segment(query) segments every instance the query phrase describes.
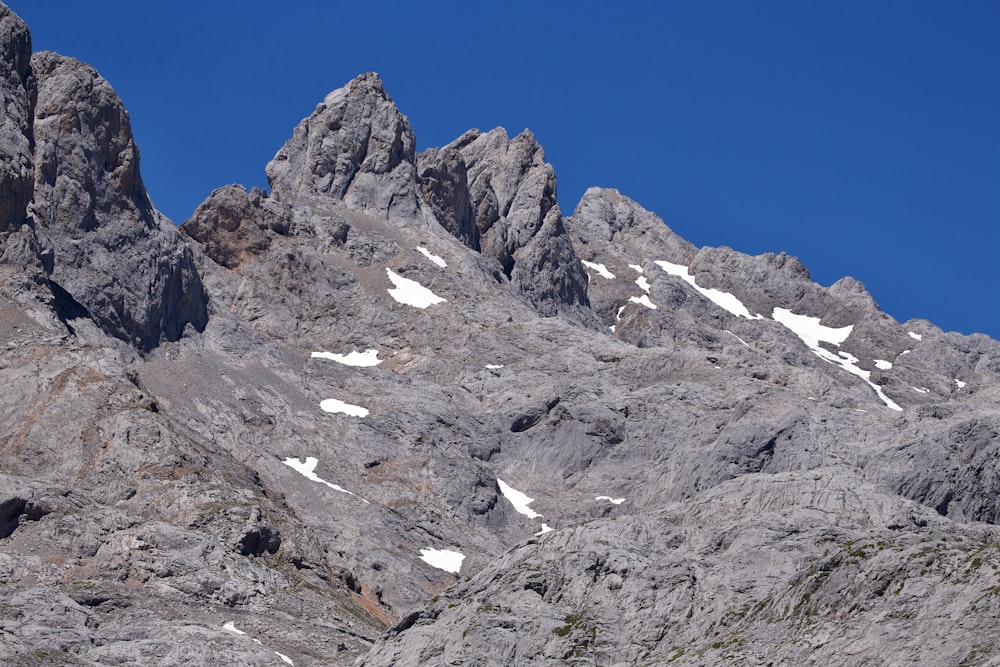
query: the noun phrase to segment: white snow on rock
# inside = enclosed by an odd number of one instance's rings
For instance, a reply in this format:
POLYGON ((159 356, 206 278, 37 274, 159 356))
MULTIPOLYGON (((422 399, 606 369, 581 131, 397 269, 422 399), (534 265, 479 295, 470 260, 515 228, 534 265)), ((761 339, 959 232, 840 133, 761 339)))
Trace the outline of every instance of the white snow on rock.
POLYGON ((876 359, 873 360, 876 367, 881 370, 888 370, 892 368, 893 364, 886 360, 876 359))
POLYGON ((465 556, 459 552, 450 550, 440 549, 422 548, 420 559, 433 567, 454 573, 458 573, 465 556))
POLYGON ((627 499, 623 498, 614 498, 607 496, 600 495, 595 497, 595 501, 600 501, 605 500, 613 504, 618 505, 623 503, 627 499))
POLYGON ((729 334, 738 340, 739 342, 748 347, 751 347, 748 343, 738 336, 731 331, 727 330, 724 331, 729 334))
MULTIPOLYGON (((290 457, 283 460, 283 463, 295 470, 310 480, 316 482, 321 483, 339 492, 358 497, 357 495, 335 484, 329 482, 321 478, 314 472, 319 460, 314 457, 308 457, 303 461, 295 457, 290 457)), ((368 501, 360 499, 367 503, 368 501)))
POLYGON ((668 273, 681 278, 706 298, 722 308, 735 315, 749 319, 764 319, 760 314, 751 314, 744 304, 735 295, 712 288, 704 288, 697 285, 694 276, 690 275, 687 266, 675 264, 666 261, 658 260, 653 262, 668 273))
POLYGON ((629 298, 630 302, 639 304, 644 306, 650 309, 657 309, 657 306, 649 300, 649 296, 644 294, 643 296, 637 297, 634 296, 629 298))
POLYGON ((954 381, 959 389, 961 389, 965 387, 967 383, 960 380, 956 378, 954 381))
POLYGON ((819 323, 821 318, 796 314, 787 309, 774 308, 772 318, 786 327, 794 333, 819 357, 842 368, 848 372, 861 378, 873 389, 881 400, 892 410, 901 411, 901 407, 886 396, 881 387, 870 381, 871 372, 856 366, 858 359, 846 352, 835 354, 820 346, 821 342, 838 346, 845 341, 853 329, 853 325, 839 328, 827 327, 819 323))
POLYGON ((905 350, 900 353, 901 355, 910 354, 911 352, 911 350, 905 350))
POLYGON ((497 478, 498 485, 503 496, 509 500, 517 512, 531 518, 539 518, 543 516, 533 510, 529 506, 534 500, 534 499, 508 485, 502 480, 497 478))
POLYGON ((376 366, 382 362, 378 358, 378 351, 374 349, 369 349, 363 352, 352 351, 346 355, 327 352, 312 352, 311 357, 331 360, 344 365, 358 367, 367 367, 376 366))
POLYGON ((277 655, 281 660, 287 664, 295 666, 292 660, 287 656, 277 651, 274 651, 275 655, 277 655))
POLYGON ((545 523, 542 523, 539 531, 534 534, 535 536, 539 536, 543 535, 548 532, 552 532, 554 529, 549 526, 545 523))
POLYGON ((918 341, 922 341, 922 335, 918 334, 914 332, 907 332, 910 337, 918 341))
POLYGON ((625 309, 628 306, 624 305, 623 304, 618 310, 616 314, 616 321, 620 321, 622 313, 625 309))
POLYGON ((637 264, 629 264, 628 266, 637 272, 641 274, 645 272, 642 266, 637 264))
POLYGON ((224 630, 239 635, 245 635, 246 633, 240 630, 235 627, 234 621, 229 621, 222 626, 224 630))
POLYGON ((643 275, 642 275, 634 281, 644 292, 649 293, 651 286, 647 278, 643 275))
POLYGON ((326 412, 333 413, 341 413, 353 416, 361 417, 365 417, 369 414, 369 410, 363 407, 346 403, 337 399, 325 399, 320 404, 321 409, 326 412))
POLYGON ((853 330, 853 325, 837 328, 827 327, 819 323, 822 318, 796 314, 789 310, 781 308, 775 308, 772 315, 773 319, 791 330, 811 348, 819 348, 819 342, 825 342, 838 346, 844 342, 853 330))
POLYGON ((582 264, 586 267, 593 270, 606 279, 614 279, 615 275, 609 271, 603 263, 595 263, 581 260, 582 264))
POLYGON ((422 309, 445 301, 447 300, 436 295, 430 290, 415 281, 400 276, 387 268, 388 277, 395 287, 386 289, 393 299, 400 303, 422 309))
POLYGON ((447 265, 444 259, 439 256, 432 253, 426 248, 419 245, 416 249, 428 259, 435 264, 441 268, 447 268, 447 265))
POLYGON ((929 389, 928 389, 924 387, 919 388, 915 387, 911 387, 912 389, 918 393, 925 394, 929 393, 929 389))
POLYGON ((505 366, 502 364, 486 364, 485 367, 486 369, 495 370, 501 369, 505 366))

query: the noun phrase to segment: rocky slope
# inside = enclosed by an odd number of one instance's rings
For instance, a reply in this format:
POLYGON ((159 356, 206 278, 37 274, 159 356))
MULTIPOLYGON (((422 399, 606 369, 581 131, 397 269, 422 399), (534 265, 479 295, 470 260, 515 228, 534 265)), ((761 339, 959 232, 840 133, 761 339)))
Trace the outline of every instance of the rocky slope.
POLYGON ((0 659, 6 664, 376 665, 999 664, 1000 342, 941 331, 927 321, 894 322, 852 278, 820 287, 795 258, 692 246, 640 205, 612 190, 590 189, 567 218, 556 203, 556 176, 532 134, 471 130, 443 148, 416 153, 415 132, 373 73, 327 95, 267 166, 271 192, 228 186, 215 191, 178 229, 154 209, 145 191, 127 114, 109 84, 87 65, 50 53, 31 54, 28 28, 0 3, 0 180, 0 384, 0 659))

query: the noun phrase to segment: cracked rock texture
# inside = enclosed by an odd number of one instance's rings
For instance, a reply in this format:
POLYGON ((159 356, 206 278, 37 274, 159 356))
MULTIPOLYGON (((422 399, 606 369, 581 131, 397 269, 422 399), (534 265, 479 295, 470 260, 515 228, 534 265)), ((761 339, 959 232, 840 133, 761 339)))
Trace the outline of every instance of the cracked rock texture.
POLYGON ((28 29, 0 3, 0 180, 0 387, 0 663, 15 665, 734 665, 998 665, 1000 614, 1000 475, 1000 342, 946 332, 923 320, 896 323, 853 278, 818 286, 800 261, 783 254, 745 255, 727 248, 695 248, 642 206, 613 190, 590 188, 568 217, 557 206, 555 173, 532 134, 471 130, 447 146, 415 154, 415 133, 374 74, 364 74, 326 97, 267 166, 272 192, 232 185, 214 190, 178 229, 154 209, 145 190, 127 115, 109 83, 83 63, 49 53, 31 55, 28 29), (791 321, 838 332, 836 341, 812 342, 791 321))

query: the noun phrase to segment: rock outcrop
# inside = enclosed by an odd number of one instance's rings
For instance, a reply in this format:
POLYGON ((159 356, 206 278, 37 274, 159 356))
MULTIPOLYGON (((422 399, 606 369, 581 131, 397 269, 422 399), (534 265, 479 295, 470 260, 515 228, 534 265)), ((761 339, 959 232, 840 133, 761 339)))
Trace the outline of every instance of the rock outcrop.
POLYGON ((34 77, 31 67, 31 41, 27 26, 4 5, 0 5, 0 86, 3 114, 0 118, 0 192, 4 193, 0 201, 0 235, 18 228, 25 220, 27 204, 31 200, 33 181, 32 146, 31 131, 36 90, 34 77))
POLYGON ((309 117, 301 122, 290 139, 267 166, 266 172, 275 197, 284 202, 294 202, 302 195, 326 195, 344 202, 349 208, 394 219, 411 219, 418 213, 415 147, 416 143, 412 127, 385 92, 378 74, 368 73, 355 79, 343 88, 331 92, 309 117))
POLYGON ((91 66, 51 53, 37 53, 30 60, 39 85, 34 124, 34 195, 31 209, 53 257, 49 271, 57 296, 73 303, 103 330, 146 353, 163 340, 177 340, 188 326, 201 330, 207 322, 206 298, 190 252, 171 223, 152 206, 139 174, 139 153, 132 136, 128 114, 112 88, 91 66))
POLYGON ((110 85, 84 64, 46 52, 27 61, 28 31, 0 4, 2 211, 0 277, 0 661, 5 664, 496 665, 995 664, 1000 650, 1000 473, 1000 342, 945 332, 926 321, 895 322, 853 278, 821 287, 795 257, 692 246, 649 211, 614 190, 589 189, 569 218, 559 211, 554 171, 532 135, 471 131, 446 147, 415 153, 414 132, 373 73, 329 94, 268 166, 273 193, 231 185, 215 190, 178 231, 155 210, 143 186, 127 115, 110 85))

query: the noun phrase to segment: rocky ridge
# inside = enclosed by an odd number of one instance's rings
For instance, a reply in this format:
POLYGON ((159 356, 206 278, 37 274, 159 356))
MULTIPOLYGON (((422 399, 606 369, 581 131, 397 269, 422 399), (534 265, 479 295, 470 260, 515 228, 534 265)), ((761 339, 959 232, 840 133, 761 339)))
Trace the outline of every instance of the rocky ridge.
POLYGON ((447 146, 416 153, 415 133, 373 73, 327 95, 267 166, 271 193, 232 185, 215 191, 178 229, 155 210, 145 192, 126 112, 111 87, 90 67, 52 53, 31 54, 28 28, 0 3, 0 91, 5 102, 0 131, 0 380, 6 389, 0 414, 0 658, 10 664, 237 664, 268 665, 601 664, 998 664, 999 542, 1000 344, 982 335, 946 334, 927 321, 896 322, 850 277, 824 288, 792 257, 691 246, 656 216, 614 190, 592 188, 567 218, 558 209, 555 174, 531 133, 471 130, 447 146))

